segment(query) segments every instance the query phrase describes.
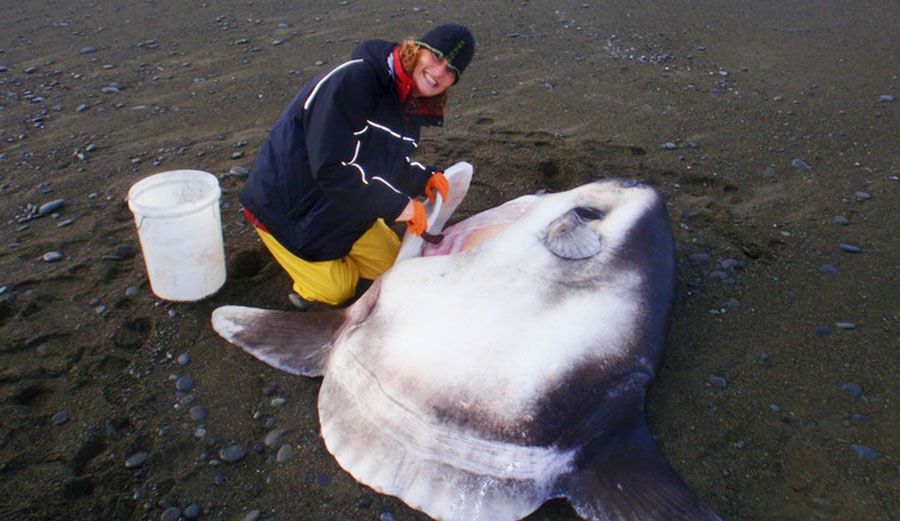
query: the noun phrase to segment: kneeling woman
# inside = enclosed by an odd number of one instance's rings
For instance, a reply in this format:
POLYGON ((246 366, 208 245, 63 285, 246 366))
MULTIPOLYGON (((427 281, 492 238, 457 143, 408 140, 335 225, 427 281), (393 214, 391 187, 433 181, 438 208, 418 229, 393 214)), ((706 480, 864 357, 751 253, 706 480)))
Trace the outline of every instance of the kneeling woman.
POLYGON ((474 54, 474 37, 465 26, 451 24, 435 27, 419 40, 409 39, 400 44, 377 40, 366 41, 355 49, 350 60, 329 70, 304 87, 275 124, 261 150, 239 199, 264 244, 293 280, 292 303, 303 310, 313 300, 337 306, 354 296, 359 279, 373 279, 391 267, 399 249, 399 239, 385 222, 405 221, 410 232, 421 235, 427 225, 424 206, 413 198, 424 194, 433 200, 436 190, 446 198, 447 180, 440 171, 411 160, 423 125, 441 126, 449 88, 456 83, 474 54))

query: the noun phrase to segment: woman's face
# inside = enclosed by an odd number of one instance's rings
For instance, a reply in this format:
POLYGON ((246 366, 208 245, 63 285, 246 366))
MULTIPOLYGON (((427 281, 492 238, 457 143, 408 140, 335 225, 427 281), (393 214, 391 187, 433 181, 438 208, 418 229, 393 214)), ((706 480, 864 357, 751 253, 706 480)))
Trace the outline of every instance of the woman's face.
POLYGON ((426 48, 422 48, 418 56, 412 75, 413 86, 415 95, 419 97, 430 97, 440 94, 454 84, 456 78, 454 73, 448 66, 446 59, 438 59, 434 53, 426 48))

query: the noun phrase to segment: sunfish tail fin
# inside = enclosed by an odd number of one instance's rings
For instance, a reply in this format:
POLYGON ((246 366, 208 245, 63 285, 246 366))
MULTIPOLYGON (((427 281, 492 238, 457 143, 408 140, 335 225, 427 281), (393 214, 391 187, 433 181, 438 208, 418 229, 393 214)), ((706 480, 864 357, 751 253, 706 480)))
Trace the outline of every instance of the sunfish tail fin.
POLYGON ((641 416, 638 426, 630 434, 614 440, 606 439, 601 442, 584 446, 580 466, 568 476, 566 493, 572 506, 583 519, 594 521, 723 521, 703 504, 674 471, 656 446, 641 416))
POLYGON ((222 306, 213 311, 211 319, 213 329, 223 338, 264 362, 278 369, 294 374, 312 377, 323 375, 326 362, 336 333, 345 320, 345 313, 341 310, 312 313, 291 312, 238 306, 222 306))

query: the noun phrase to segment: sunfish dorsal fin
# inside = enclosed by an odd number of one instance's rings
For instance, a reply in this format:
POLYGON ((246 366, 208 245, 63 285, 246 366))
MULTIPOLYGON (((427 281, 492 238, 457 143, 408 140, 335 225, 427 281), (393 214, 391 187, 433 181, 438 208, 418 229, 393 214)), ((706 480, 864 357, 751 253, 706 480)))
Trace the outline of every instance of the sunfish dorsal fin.
POLYGON ((211 319, 213 329, 222 337, 264 362, 276 368, 293 374, 312 377, 323 375, 326 361, 336 333, 345 320, 345 312, 341 310, 313 313, 292 312, 237 306, 222 306, 213 311, 211 319))

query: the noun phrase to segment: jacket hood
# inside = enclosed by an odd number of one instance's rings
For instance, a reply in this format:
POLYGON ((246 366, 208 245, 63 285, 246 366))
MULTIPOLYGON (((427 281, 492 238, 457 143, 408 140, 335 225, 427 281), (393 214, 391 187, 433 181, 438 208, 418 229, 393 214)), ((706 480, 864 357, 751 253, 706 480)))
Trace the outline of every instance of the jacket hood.
POLYGON ((388 63, 388 57, 399 43, 380 40, 369 40, 362 43, 354 49, 351 55, 351 59, 362 59, 369 63, 377 73, 379 78, 383 84, 388 85, 393 81, 392 75, 388 63))

